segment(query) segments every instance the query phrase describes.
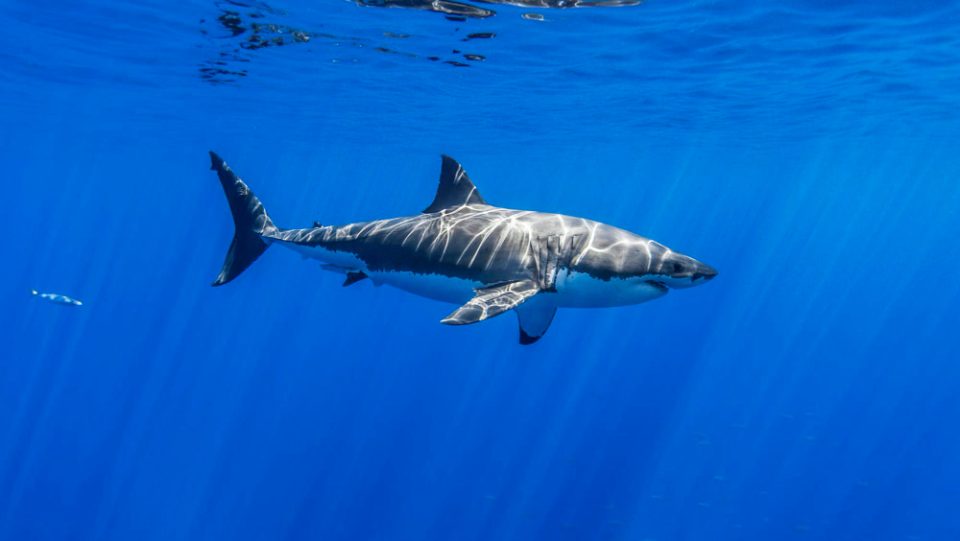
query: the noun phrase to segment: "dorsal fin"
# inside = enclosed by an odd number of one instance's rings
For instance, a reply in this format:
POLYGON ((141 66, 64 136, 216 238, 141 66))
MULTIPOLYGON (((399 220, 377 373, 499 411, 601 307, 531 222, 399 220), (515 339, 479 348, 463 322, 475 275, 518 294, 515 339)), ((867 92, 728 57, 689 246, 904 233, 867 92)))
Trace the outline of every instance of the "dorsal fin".
POLYGON ((464 169, 456 160, 443 154, 442 159, 442 167, 437 191, 433 202, 422 212, 427 213, 439 212, 444 209, 471 204, 477 204, 482 205, 486 204, 464 169))

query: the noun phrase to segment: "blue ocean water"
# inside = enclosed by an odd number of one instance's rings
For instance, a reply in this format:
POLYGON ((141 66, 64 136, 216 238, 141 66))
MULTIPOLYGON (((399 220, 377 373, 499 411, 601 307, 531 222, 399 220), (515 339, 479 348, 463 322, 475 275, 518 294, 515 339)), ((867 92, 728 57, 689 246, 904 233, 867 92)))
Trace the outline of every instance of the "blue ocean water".
POLYGON ((721 2, 656 0, 618 8, 543 9, 487 3, 494 17, 456 20, 424 10, 363 6, 347 1, 36 2, 0 2, 6 30, 0 35, 0 168, 7 228, 0 271, 0 539, 645 540, 960 540, 960 343, 957 310, 960 299, 960 6, 953 2, 721 2), (215 149, 250 183, 280 226, 339 223, 416 213, 432 200, 442 152, 460 159, 490 204, 587 216, 649 236, 718 268, 713 282, 642 305, 604 310, 561 310, 546 337, 533 346, 519 346, 512 314, 457 329, 438 324, 452 307, 366 282, 343 288, 340 277, 285 250, 271 249, 234 283, 211 289, 232 234, 232 222, 206 152, 215 149), (68 294, 85 302, 79 309, 31 298, 30 289, 68 294))

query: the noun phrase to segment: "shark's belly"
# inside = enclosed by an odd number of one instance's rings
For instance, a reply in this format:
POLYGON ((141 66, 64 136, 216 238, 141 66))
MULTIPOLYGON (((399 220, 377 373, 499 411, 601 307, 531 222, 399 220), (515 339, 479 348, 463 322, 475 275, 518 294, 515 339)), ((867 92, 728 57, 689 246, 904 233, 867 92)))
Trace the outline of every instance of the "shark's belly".
POLYGON ((464 304, 475 295, 474 289, 484 286, 480 282, 437 274, 425 274, 406 271, 393 271, 373 272, 367 271, 368 276, 377 284, 387 284, 417 295, 435 300, 457 304, 464 304))
POLYGON ((365 267, 364 263, 352 253, 347 251, 336 251, 317 246, 303 244, 280 242, 285 246, 299 253, 305 258, 317 260, 327 264, 347 270, 363 270, 365 267))
POLYGON ((423 297, 456 304, 463 304, 475 296, 475 289, 484 286, 482 282, 433 273, 414 272, 407 270, 371 270, 364 261, 347 251, 335 251, 316 246, 309 246, 292 244, 288 245, 306 257, 318 260, 343 271, 362 271, 376 284, 386 284, 423 297))
POLYGON ((557 292, 556 301, 559 307, 574 307, 583 308, 623 306, 637 304, 658 298, 666 294, 666 290, 647 283, 641 280, 624 280, 618 279, 602 280, 585 273, 569 272, 560 272, 557 279, 557 292))

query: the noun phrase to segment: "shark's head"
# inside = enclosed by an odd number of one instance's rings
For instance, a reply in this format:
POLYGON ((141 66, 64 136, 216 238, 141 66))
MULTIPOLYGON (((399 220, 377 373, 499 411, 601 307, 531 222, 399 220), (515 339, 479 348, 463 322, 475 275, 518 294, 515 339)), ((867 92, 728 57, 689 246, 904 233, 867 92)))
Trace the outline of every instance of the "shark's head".
POLYGON ((614 306, 641 303, 661 296, 673 289, 688 288, 706 283, 717 275, 717 271, 711 267, 679 252, 674 251, 655 241, 609 226, 600 226, 595 228, 582 244, 578 246, 570 268, 572 280, 569 284, 578 295, 578 306, 614 306), (587 275, 594 280, 582 279, 587 275))

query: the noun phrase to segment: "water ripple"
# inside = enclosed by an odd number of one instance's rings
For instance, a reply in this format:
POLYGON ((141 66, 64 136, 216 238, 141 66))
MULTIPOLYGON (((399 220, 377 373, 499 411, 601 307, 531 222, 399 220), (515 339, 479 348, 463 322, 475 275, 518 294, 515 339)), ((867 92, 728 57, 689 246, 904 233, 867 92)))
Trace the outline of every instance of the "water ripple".
MULTIPOLYGON (((116 5, 100 1, 89 10, 70 12, 44 7, 7 6, 1 10, 14 24, 7 38, 18 47, 4 51, 4 107, 18 106, 66 86, 114 93, 118 114, 158 116, 186 99, 233 111, 226 121, 242 124, 268 117, 294 118, 289 129, 308 133, 320 126, 360 135, 375 130, 387 137, 409 134, 411 115, 423 115, 416 132, 438 138, 465 128, 501 140, 531 141, 616 138, 643 132, 681 139, 691 131, 720 133, 732 126, 762 141, 830 135, 844 136, 886 130, 908 133, 917 129, 955 134, 960 126, 960 6, 929 2, 903 7, 862 3, 789 2, 776 5, 654 1, 622 9, 537 9, 534 2, 484 2, 480 8, 495 11, 495 16, 452 21, 417 9, 369 9, 349 0, 315 5, 194 0, 173 8, 166 4, 116 5), (522 17, 535 12, 543 21, 522 17)), ((397 2, 359 2, 387 6, 397 2)))

